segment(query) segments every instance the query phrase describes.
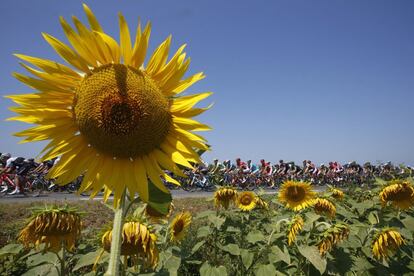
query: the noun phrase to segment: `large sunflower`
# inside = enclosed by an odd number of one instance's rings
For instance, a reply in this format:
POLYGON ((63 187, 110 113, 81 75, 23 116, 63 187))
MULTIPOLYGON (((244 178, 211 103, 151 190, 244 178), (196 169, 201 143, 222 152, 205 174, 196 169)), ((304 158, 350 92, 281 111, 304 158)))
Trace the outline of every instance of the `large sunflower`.
POLYGON ((287 207, 295 211, 298 211, 302 209, 306 208, 310 206, 314 203, 314 198, 316 193, 313 191, 310 183, 306 182, 291 181, 285 181, 282 185, 278 194, 279 201, 287 207))
POLYGON ((205 76, 201 73, 182 79, 190 64, 184 52, 184 45, 168 60, 171 37, 167 38, 153 53, 144 67, 143 63, 146 55, 151 29, 149 22, 142 31, 139 24, 132 44, 128 26, 123 16, 119 14, 120 44, 104 32, 91 10, 83 5, 90 27, 83 25, 77 18, 73 16, 74 29, 63 18, 59 19, 71 47, 49 34, 42 35, 50 45, 69 65, 60 64, 54 61, 18 54, 16 56, 29 64, 21 64, 34 78, 15 72, 15 78, 37 91, 31 94, 7 96, 21 106, 10 108, 20 115, 10 119, 39 125, 14 134, 25 138, 22 142, 45 140, 51 140, 42 152, 42 160, 47 160, 61 155, 61 161, 49 172, 49 176, 58 179, 59 183, 67 183, 85 172, 85 176, 80 191, 92 190, 91 198, 105 188, 104 200, 113 192, 116 206, 126 187, 131 195, 138 193, 144 201, 148 201, 150 192, 148 186, 149 180, 161 190, 168 193, 160 176, 168 181, 180 185, 162 170, 167 169, 178 175, 183 175, 176 164, 191 168, 190 162, 200 161, 196 149, 208 150, 205 139, 192 132, 210 130, 208 126, 191 119, 209 108, 194 108, 197 103, 212 93, 208 92, 192 95, 180 96, 178 95, 205 76))

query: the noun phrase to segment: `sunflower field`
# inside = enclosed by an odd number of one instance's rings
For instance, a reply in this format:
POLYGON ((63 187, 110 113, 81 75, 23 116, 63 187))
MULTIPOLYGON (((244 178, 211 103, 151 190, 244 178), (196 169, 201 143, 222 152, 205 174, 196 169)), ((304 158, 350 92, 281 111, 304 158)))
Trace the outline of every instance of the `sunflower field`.
MULTIPOLYGON (((311 185, 305 182, 286 181, 276 195, 237 191, 229 187, 220 187, 213 197, 205 202, 209 210, 193 214, 184 210, 176 210, 171 203, 167 216, 143 203, 131 203, 123 226, 121 253, 121 270, 124 275, 324 275, 412 275, 414 271, 414 213, 412 207, 414 203, 414 193, 413 180, 378 181, 369 187, 356 187, 345 190, 331 188, 319 193, 314 192, 311 185)), ((111 224, 102 228, 96 238, 91 240, 82 239, 81 227, 82 213, 71 207, 36 209, 25 226, 17 235, 17 242, 8 244, 0 250, 1 275, 103 275, 107 268, 112 237, 111 224)))

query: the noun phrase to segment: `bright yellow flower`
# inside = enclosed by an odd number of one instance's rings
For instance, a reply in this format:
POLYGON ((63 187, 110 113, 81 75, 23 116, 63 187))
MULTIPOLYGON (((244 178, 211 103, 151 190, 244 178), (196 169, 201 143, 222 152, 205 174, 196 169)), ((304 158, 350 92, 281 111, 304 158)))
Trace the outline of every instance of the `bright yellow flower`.
POLYGON ((78 213, 72 210, 57 208, 56 209, 46 210, 40 212, 32 218, 30 222, 23 228, 19 234, 18 239, 21 242, 27 247, 29 247, 33 245, 37 247, 41 244, 45 244, 45 249, 55 252, 60 252, 63 243, 67 250, 72 251, 75 249, 76 240, 80 237, 82 224, 81 223, 81 219, 78 213))
POLYGON ((379 195, 380 201, 384 207, 387 203, 391 203, 394 207, 402 209, 408 209, 414 205, 414 188, 409 182, 405 181, 392 181, 389 185, 382 189, 379 195))
POLYGON ((227 210, 230 204, 230 203, 234 203, 237 198, 237 192, 234 188, 230 187, 220 187, 214 194, 214 199, 215 207, 218 208, 221 206, 227 210))
POLYGON ((332 218, 335 216, 336 212, 336 208, 334 204, 328 200, 323 198, 316 198, 314 202, 314 209, 316 213, 321 214, 325 214, 332 218))
POLYGON ((104 32, 91 10, 83 5, 90 27, 83 25, 77 18, 73 16, 74 29, 62 17, 60 21, 71 47, 49 34, 42 34, 50 45, 70 66, 44 59, 19 54, 15 56, 28 63, 22 65, 34 78, 15 72, 15 78, 37 91, 31 94, 7 96, 20 106, 9 108, 20 115, 9 119, 39 125, 14 134, 26 138, 21 142, 51 140, 43 151, 42 161, 61 156, 61 160, 49 172, 49 177, 58 179, 59 183, 65 184, 85 173, 80 191, 92 190, 91 198, 104 188, 104 200, 113 192, 116 207, 125 189, 133 196, 137 193, 146 202, 149 198, 148 179, 162 191, 168 192, 160 177, 178 185, 163 169, 171 171, 177 175, 183 175, 177 165, 192 168, 191 162, 200 162, 196 149, 207 150, 206 140, 192 131, 210 131, 210 127, 191 119, 209 109, 193 107, 200 101, 211 95, 210 92, 183 96, 179 95, 193 84, 205 77, 201 72, 186 78, 182 78, 189 67, 190 61, 183 52, 185 44, 168 60, 171 41, 169 36, 153 53, 145 66, 143 64, 147 51, 151 28, 149 22, 142 31, 140 24, 132 42, 128 26, 123 16, 119 14, 120 44, 104 32))
POLYGON ((291 181, 285 181, 282 185, 278 194, 279 201, 287 207, 295 211, 299 211, 300 210, 308 207, 313 204, 314 198, 316 193, 313 191, 310 183, 306 182, 291 181))
POLYGON ((250 211, 255 208, 257 203, 256 201, 257 197, 255 194, 255 193, 249 191, 245 191, 243 192, 238 194, 237 199, 237 204, 239 209, 243 211, 250 211))
POLYGON ((181 241, 185 236, 190 226, 192 219, 190 212, 186 211, 187 212, 182 212, 175 216, 170 225, 170 240, 176 242, 181 241))
MULTIPOLYGON (((141 261, 143 261, 146 266, 154 267, 157 265, 159 257, 159 253, 156 246, 157 236, 149 230, 145 224, 139 222, 133 221, 125 222, 123 226, 122 236, 121 255, 125 256, 129 256, 133 258, 137 258, 141 261)), ((105 250, 109 252, 111 247, 112 237, 112 230, 108 230, 110 231, 106 231, 102 237, 102 243, 105 250)))
POLYGON ((297 215, 296 215, 291 222, 290 225, 288 233, 288 245, 292 245, 296 239, 296 235, 303 229, 304 223, 304 222, 301 216, 297 215))
POLYGON ((372 247, 373 256, 378 260, 383 259, 388 259, 388 257, 395 253, 395 251, 402 245, 406 243, 403 238, 399 232, 395 230, 391 229, 385 229, 375 236, 373 240, 372 247))
POLYGON ((327 252, 331 251, 333 247, 337 245, 340 242, 348 238, 349 234, 349 230, 350 231, 348 226, 344 224, 337 224, 333 226, 324 231, 320 240, 317 245, 320 253, 321 255, 325 255, 327 252))
POLYGON ((335 188, 331 188, 332 197, 338 200, 343 200, 344 196, 344 192, 341 190, 335 188))

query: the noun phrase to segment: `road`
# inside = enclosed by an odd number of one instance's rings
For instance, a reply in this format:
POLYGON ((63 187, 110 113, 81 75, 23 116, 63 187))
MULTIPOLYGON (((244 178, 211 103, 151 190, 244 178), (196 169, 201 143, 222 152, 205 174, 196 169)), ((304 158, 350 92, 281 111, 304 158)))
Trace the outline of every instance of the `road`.
MULTIPOLYGON (((26 202, 30 203, 31 202, 57 201, 70 201, 89 200, 89 197, 87 196, 78 195, 73 193, 72 194, 64 192, 55 192, 51 193, 43 194, 39 197, 16 195, 5 195, 0 197, 0 203, 26 202)), ((213 196, 214 192, 202 192, 204 191, 189 192, 181 190, 173 190, 172 193, 173 198, 205 198, 213 196)), ((277 189, 268 189, 270 190, 265 190, 265 194, 273 194, 277 193, 277 189)), ((319 186, 314 188, 317 191, 322 191, 326 189, 326 187, 321 187, 319 186)), ((92 200, 101 200, 103 199, 102 195, 98 195, 92 200)), ((112 197, 108 198, 112 200, 112 197)))

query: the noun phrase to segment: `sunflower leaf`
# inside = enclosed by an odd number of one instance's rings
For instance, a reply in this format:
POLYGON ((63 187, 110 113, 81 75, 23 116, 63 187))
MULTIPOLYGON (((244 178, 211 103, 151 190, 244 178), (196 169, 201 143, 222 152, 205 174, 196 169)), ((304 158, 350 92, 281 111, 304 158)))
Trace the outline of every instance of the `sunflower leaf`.
POLYGON ((215 267, 211 266, 208 262, 205 262, 201 267, 199 273, 200 271, 200 276, 224 276, 228 275, 227 272, 226 268, 223 266, 215 267))
POLYGON ((168 214, 169 210, 169 207, 172 201, 172 197, 170 192, 166 193, 157 188, 151 181, 148 181, 148 187, 149 197, 148 204, 157 211, 164 215, 168 214))
POLYGON ((223 246, 219 246, 222 250, 227 252, 231 254, 231 255, 235 255, 236 256, 240 255, 240 249, 238 245, 236 244, 230 244, 223 246))
POLYGON ((282 261, 289 265, 291 261, 290 259, 290 255, 286 247, 285 247, 283 252, 279 247, 275 245, 276 246, 272 246, 271 251, 268 258, 269 258, 269 262, 274 263, 276 263, 282 261))
POLYGON ((215 215, 209 215, 208 218, 210 222, 214 225, 216 229, 220 229, 220 228, 224 223, 226 219, 215 215))
POLYGON ((320 253, 319 252, 316 247, 312 246, 302 245, 304 246, 298 246, 298 250, 302 256, 303 255, 322 275, 325 272, 327 264, 327 260, 321 257, 320 253))
POLYGON ((200 227, 197 231, 197 238, 201 238, 205 237, 209 235, 211 231, 210 232, 210 227, 208 226, 204 226, 200 227))
POLYGON ((249 233, 246 237, 246 240, 251 243, 254 244, 260 241, 264 241, 265 237, 264 236, 261 232, 257 230, 254 230, 250 232, 249 233))
POLYGON ((273 264, 260 264, 262 265, 258 266, 257 270, 255 271, 255 275, 258 276, 263 276, 276 275, 276 271, 277 272, 273 264))
POLYGON ((24 247, 20 244, 8 244, 0 249, 0 257, 6 255, 13 255, 19 253, 23 248, 24 247))
POLYGON ((253 262, 254 257, 254 253, 250 252, 250 250, 245 249, 241 249, 241 256, 243 264, 247 270, 248 269, 249 269, 253 262))
POLYGON ((191 251, 191 255, 198 251, 204 244, 205 242, 205 240, 203 240, 199 242, 194 245, 191 251))

